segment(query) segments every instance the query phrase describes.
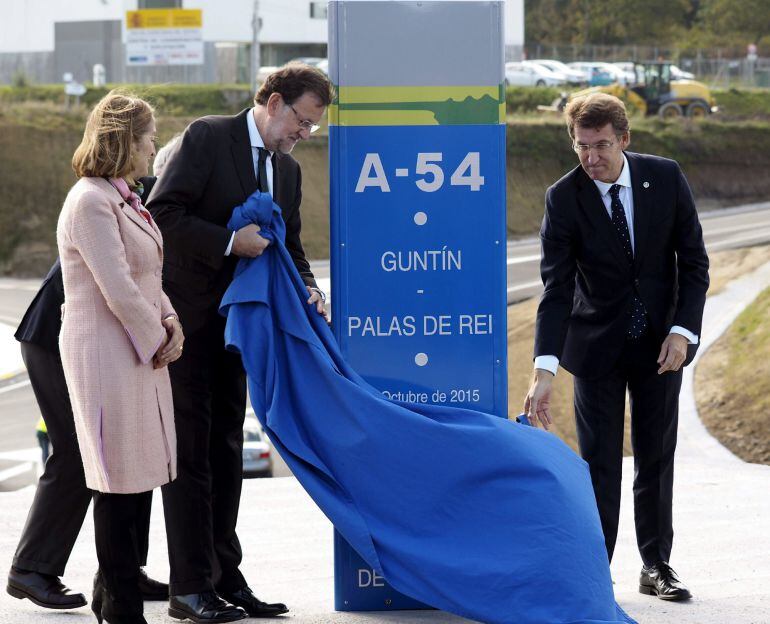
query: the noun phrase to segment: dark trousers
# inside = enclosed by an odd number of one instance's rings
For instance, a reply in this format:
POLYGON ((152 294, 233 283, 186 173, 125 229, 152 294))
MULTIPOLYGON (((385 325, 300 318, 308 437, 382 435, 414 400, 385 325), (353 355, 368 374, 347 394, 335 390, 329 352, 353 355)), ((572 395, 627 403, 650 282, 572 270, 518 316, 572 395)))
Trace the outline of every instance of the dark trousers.
POLYGON ((612 559, 617 537, 621 494, 622 454, 626 389, 630 396, 631 418, 631 433, 635 472, 633 489, 637 542, 644 565, 669 560, 673 541, 672 508, 674 465, 678 417, 678 400, 682 379, 682 371, 657 374, 660 343, 646 335, 637 341, 627 342, 620 360, 609 374, 599 379, 591 380, 574 377, 575 411, 580 453, 589 466, 609 559, 612 559))
POLYGON ((225 592, 237 591, 247 584, 239 569, 242 553, 236 530, 242 483, 243 426, 246 401, 246 378, 240 356, 224 349, 224 319, 216 318, 201 330, 185 338, 184 355, 170 366, 177 436, 178 479, 162 487, 168 540, 170 567, 170 594, 175 595, 194 593, 214 589, 225 592))
POLYGON ((140 561, 138 555, 139 543, 143 538, 137 530, 138 519, 149 515, 152 499, 152 491, 134 494, 117 494, 93 492, 95 542, 101 580, 104 589, 102 615, 109 621, 142 621, 137 617, 143 613, 143 600, 139 585, 139 575, 140 561))
MULTIPOLYGON (((46 462, 12 564, 19 569, 58 576, 63 575, 69 557, 87 512, 93 494, 86 486, 81 457, 76 436, 71 405, 59 353, 34 344, 21 342, 21 350, 35 396, 46 424, 53 451, 46 462)), ((145 515, 138 515, 136 532, 140 564, 145 566, 148 549, 150 510, 148 505, 145 515)))

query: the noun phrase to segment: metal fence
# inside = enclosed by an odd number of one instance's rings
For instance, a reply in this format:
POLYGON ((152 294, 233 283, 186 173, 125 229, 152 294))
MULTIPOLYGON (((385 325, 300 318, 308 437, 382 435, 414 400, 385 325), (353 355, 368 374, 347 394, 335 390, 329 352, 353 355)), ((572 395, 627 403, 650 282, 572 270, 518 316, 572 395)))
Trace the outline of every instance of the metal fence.
POLYGON ((630 61, 671 60, 683 70, 694 73, 697 79, 716 87, 770 87, 770 57, 758 57, 752 60, 740 55, 742 51, 737 49, 723 50, 718 49, 682 50, 670 47, 656 46, 617 45, 530 44, 526 46, 523 53, 526 58, 542 58, 557 59, 564 62, 581 61, 604 61, 609 62, 630 61))

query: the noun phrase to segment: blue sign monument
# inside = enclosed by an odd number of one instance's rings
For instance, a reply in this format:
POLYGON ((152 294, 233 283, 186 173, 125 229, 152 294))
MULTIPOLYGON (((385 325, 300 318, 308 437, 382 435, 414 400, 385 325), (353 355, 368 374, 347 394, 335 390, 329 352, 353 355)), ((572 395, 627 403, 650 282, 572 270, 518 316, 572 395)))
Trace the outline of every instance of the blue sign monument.
MULTIPOLYGON (((338 94, 329 111, 331 199, 331 263, 333 327, 343 353, 353 367, 387 397, 401 401, 467 407, 507 417, 506 307, 505 120, 502 1, 446 0, 402 2, 343 0, 329 2, 329 72, 338 94)), ((382 610, 426 607, 392 589, 336 533, 335 540, 335 605, 338 610, 382 610)), ((397 444, 399 431, 382 431, 397 444)))

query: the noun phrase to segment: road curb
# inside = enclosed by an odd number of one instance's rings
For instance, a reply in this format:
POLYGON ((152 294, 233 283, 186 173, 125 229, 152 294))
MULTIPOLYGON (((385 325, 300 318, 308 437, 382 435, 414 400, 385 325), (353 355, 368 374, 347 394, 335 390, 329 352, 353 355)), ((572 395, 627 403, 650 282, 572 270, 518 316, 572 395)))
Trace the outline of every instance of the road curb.
POLYGON ((13 378, 26 371, 20 351, 19 345, 14 336, 16 328, 6 323, 0 322, 0 383, 13 378))
POLYGON ((16 328, 4 323, 0 323, 0 358, 0 383, 5 382, 26 372, 20 352, 19 345, 14 336, 16 328))

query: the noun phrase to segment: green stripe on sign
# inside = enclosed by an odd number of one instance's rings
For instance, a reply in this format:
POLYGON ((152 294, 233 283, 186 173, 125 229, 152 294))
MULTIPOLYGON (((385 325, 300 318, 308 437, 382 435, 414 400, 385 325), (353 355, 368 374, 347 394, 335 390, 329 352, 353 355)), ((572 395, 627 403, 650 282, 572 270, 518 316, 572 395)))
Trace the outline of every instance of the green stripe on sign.
POLYGON ((373 125, 377 126, 398 125, 460 125, 504 123, 504 90, 501 84, 490 87, 337 87, 337 101, 329 108, 329 121, 331 125, 350 126, 373 125))

